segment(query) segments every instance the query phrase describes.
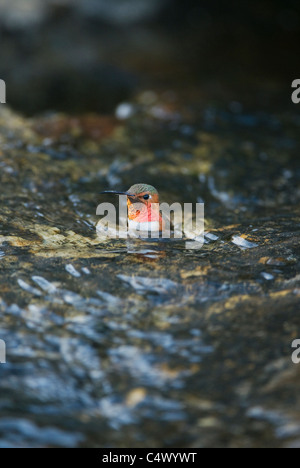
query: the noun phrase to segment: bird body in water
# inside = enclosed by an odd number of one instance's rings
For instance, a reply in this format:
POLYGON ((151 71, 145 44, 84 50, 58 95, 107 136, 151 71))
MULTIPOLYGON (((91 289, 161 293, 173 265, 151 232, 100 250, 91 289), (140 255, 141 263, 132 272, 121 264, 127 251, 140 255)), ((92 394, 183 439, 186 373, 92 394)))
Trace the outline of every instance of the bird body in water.
MULTIPOLYGON (((106 219, 104 217, 97 225, 97 231, 100 236, 119 238, 150 238, 155 239, 160 238, 165 239, 182 240, 186 241, 186 248, 200 249, 204 243, 204 207, 198 211, 199 206, 197 204, 196 217, 196 226, 193 225, 193 215, 192 211, 184 212, 184 224, 183 226, 182 211, 179 203, 166 207, 166 202, 160 205, 158 192, 155 187, 148 184, 139 183, 131 186, 127 191, 104 191, 100 193, 105 194, 126 195, 127 199, 127 206, 126 215, 121 216, 119 230, 113 222, 113 227, 101 222, 106 219), (173 211, 174 217, 174 222, 171 222, 170 212, 173 211), (127 223, 124 224, 123 219, 127 214, 127 223), (177 208, 175 205, 179 205, 179 211, 177 208), (187 241, 192 239, 193 243, 187 241)), ((100 214, 107 210, 106 207, 100 214)))
POLYGON ((127 195, 128 223, 129 230, 148 232, 160 232, 164 229, 165 223, 160 213, 159 204, 159 195, 157 190, 151 185, 142 183, 138 183, 130 187, 127 192, 113 191, 103 191, 102 194, 127 195))

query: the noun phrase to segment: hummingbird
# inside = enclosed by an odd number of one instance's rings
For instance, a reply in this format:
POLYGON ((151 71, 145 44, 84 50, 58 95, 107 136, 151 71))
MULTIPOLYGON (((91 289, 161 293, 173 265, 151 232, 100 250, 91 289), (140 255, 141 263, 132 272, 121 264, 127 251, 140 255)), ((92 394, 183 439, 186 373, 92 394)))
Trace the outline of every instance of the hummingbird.
POLYGON ((145 232, 154 231, 161 232, 165 225, 164 220, 160 214, 159 205, 159 194, 155 187, 144 183, 139 183, 132 186, 126 191, 102 191, 101 194, 127 195, 128 219, 128 228, 145 232))

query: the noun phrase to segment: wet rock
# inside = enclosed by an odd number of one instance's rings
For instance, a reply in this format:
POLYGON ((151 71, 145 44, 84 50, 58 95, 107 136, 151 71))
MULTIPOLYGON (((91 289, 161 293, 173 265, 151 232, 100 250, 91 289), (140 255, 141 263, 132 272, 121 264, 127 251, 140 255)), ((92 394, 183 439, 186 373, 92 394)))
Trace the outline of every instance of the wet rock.
POLYGON ((18 115, 4 106, 0 107, 1 170, 0 247, 1 316, 3 325, 0 336, 7 344, 7 364, 0 366, 1 408, 7 415, 0 424, 5 445, 102 446, 112 445, 184 447, 230 446, 294 446, 299 442, 298 368, 291 358, 293 340, 298 339, 299 323, 300 259, 299 165, 290 150, 277 145, 286 131, 297 141, 298 125, 292 115, 276 117, 280 124, 275 133, 267 124, 259 138, 261 150, 272 153, 272 181, 265 185, 265 162, 259 158, 256 150, 257 128, 245 120, 241 129, 241 123, 214 109, 215 123, 203 131, 209 107, 188 106, 179 96, 150 91, 137 95, 129 104, 134 111, 122 119, 101 116, 57 114, 29 119, 18 115), (99 239, 96 233, 96 207, 104 198, 98 194, 107 187, 125 189, 141 178, 159 189, 163 201, 195 203, 199 198, 205 202, 205 243, 199 250, 186 249, 182 240, 155 240, 99 239), (282 163, 294 175, 282 181, 282 163))

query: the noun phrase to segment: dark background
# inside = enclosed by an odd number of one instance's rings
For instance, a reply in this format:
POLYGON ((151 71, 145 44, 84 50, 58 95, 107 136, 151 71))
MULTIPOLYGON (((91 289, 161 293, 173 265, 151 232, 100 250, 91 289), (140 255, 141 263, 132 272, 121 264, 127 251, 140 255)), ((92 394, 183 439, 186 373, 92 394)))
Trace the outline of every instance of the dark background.
POLYGON ((225 103, 234 99, 246 106, 281 110, 291 107, 291 83, 296 78, 299 67, 300 11, 299 2, 295 0, 281 1, 247 1, 143 0, 80 0, 27 0, 13 2, 6 0, 0 0, 0 28, 1 34, 0 77, 7 82, 7 103, 18 110, 30 115, 49 110, 62 110, 72 113, 92 111, 108 113, 112 111, 117 103, 132 96, 140 89, 150 88, 173 90, 195 94, 195 99, 225 103))

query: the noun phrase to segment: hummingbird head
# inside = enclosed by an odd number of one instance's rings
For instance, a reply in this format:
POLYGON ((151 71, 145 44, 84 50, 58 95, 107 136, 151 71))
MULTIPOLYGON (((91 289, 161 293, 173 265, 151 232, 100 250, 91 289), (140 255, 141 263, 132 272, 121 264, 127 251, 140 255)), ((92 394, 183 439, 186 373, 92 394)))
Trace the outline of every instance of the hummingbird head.
POLYGON ((159 196, 157 190, 153 186, 146 184, 141 183, 133 185, 129 188, 128 192, 134 194, 136 197, 128 197, 127 201, 128 209, 128 218, 131 220, 144 221, 148 221, 153 220, 157 217, 153 210, 154 207, 155 212, 159 212, 159 196))
POLYGON ((100 193, 127 195, 128 215, 129 219, 138 221, 143 220, 153 220, 154 216, 152 211, 151 213, 151 205, 154 204, 155 212, 159 213, 159 195, 157 190, 152 186, 144 183, 140 183, 132 186, 126 192, 114 191, 105 191, 100 193))
POLYGON ((159 203, 159 196, 158 191, 152 186, 147 184, 139 183, 141 184, 136 184, 130 187, 128 191, 131 194, 136 196, 134 197, 130 197, 129 195, 128 199, 129 205, 130 203, 139 202, 146 204, 144 205, 149 205, 153 203, 159 203))
POLYGON ((127 195, 128 200, 128 204, 136 203, 140 202, 146 204, 144 205, 149 205, 153 203, 159 203, 159 195, 157 190, 151 185, 145 184, 139 183, 141 184, 136 184, 132 186, 126 191, 116 191, 112 190, 106 191, 102 191, 101 194, 127 195))

